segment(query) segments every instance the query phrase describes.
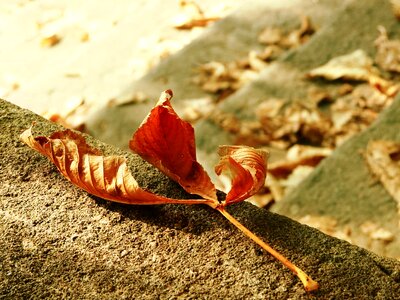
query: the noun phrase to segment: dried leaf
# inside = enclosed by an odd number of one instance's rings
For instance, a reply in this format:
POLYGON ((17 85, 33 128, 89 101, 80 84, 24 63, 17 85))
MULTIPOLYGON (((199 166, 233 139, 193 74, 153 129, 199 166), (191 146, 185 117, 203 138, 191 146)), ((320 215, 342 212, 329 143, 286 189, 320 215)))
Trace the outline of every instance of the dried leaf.
POLYGON ((375 41, 375 45, 377 49, 376 53, 375 60, 378 66, 382 69, 387 71, 400 73, 400 40, 390 40, 386 30, 382 25, 378 27, 379 32, 379 36, 375 41))
POLYGON ((215 167, 215 171, 219 176, 223 173, 228 174, 232 181, 232 185, 231 189, 227 195, 225 201, 226 205, 242 201, 257 193, 264 185, 267 171, 267 166, 266 161, 268 154, 266 151, 255 149, 251 147, 241 146, 220 146, 218 153, 221 157, 219 164, 215 167))
POLYGON ((375 240, 379 240, 385 243, 388 243, 394 240, 394 234, 390 231, 381 227, 377 224, 370 221, 367 221, 360 225, 360 227, 361 231, 365 234, 369 236, 370 239, 375 240))
POLYGON ((178 25, 173 26, 177 29, 182 30, 189 30, 195 27, 204 27, 216 21, 220 20, 220 18, 218 17, 205 17, 198 19, 194 19, 188 20, 178 25))
POLYGON ((182 119, 189 122, 193 124, 194 122, 198 120, 206 117, 210 115, 216 109, 216 105, 214 101, 211 97, 205 97, 204 98, 192 99, 188 100, 184 100, 180 101, 183 102, 185 107, 184 108, 182 119))
POLYGON ((267 27, 259 34, 258 38, 258 42, 262 44, 269 45, 275 45, 279 44, 283 37, 283 35, 280 29, 278 28, 271 27, 267 27))
POLYGON ((247 83, 257 78, 258 74, 268 65, 265 61, 269 60, 276 53, 272 49, 267 53, 259 53, 255 51, 250 51, 247 58, 240 60, 223 63, 223 62, 212 61, 200 66, 198 74, 193 78, 193 82, 199 85, 204 91, 214 93, 219 95, 218 99, 221 100, 233 93, 247 83))
POLYGON ((332 153, 332 150, 328 148, 313 147, 300 145, 296 145, 291 147, 287 153, 285 160, 278 161, 270 164, 268 172, 276 178, 287 178, 297 168, 301 166, 314 167, 318 165, 321 161, 332 153))
POLYGON ((329 80, 344 79, 362 81, 369 81, 373 77, 377 76, 378 72, 377 70, 373 68, 373 61, 364 51, 359 49, 349 54, 337 57, 330 60, 329 62, 322 66, 312 70, 307 75, 312 78, 317 77, 321 77, 325 78, 329 80))
POLYGON ((221 19, 220 17, 207 17, 203 11, 197 3, 193 1, 180 1, 180 5, 185 12, 174 17, 176 25, 174 25, 175 28, 181 30, 189 30, 195 27, 204 27, 212 23, 221 19))
MULTIPOLYGON (((120 156, 110 156, 106 157, 102 156, 100 151, 89 146, 81 135, 70 130, 61 131, 53 133, 49 138, 41 136, 33 138, 31 128, 29 128, 21 134, 22 141, 35 150, 48 157, 56 166, 63 176, 75 185, 96 196, 113 201, 129 204, 139 204, 144 205, 174 203, 179 203, 180 200, 172 199, 157 195, 140 188, 137 182, 128 169, 125 158, 120 156)), ((198 203, 202 203, 205 201, 200 199, 198 203)))
POLYGON ((80 41, 82 42, 86 42, 89 41, 90 37, 89 33, 87 32, 83 32, 80 37, 80 41))
POLYGON ((307 16, 302 16, 301 19, 301 23, 300 28, 291 32, 283 39, 282 40, 280 44, 284 47, 288 48, 292 48, 297 47, 306 42, 315 31, 314 27, 311 22, 310 18, 307 16))
POLYGON ((285 103, 283 99, 272 98, 265 101, 261 102, 258 106, 255 112, 259 119, 266 118, 275 118, 280 112, 285 103))
POLYGON ((61 39, 58 35, 54 34, 49 36, 48 36, 42 39, 41 42, 41 46, 44 47, 52 47, 58 44, 61 40, 61 39))
POLYGON ((196 153, 194 131, 193 127, 187 122, 181 120, 172 107, 170 101, 172 95, 172 91, 168 90, 161 94, 159 101, 135 133, 129 143, 130 148, 169 177, 180 184, 188 193, 199 195, 206 199, 217 199, 215 187, 210 178, 203 168, 196 160, 196 153))
POLYGON ((370 141, 367 146, 365 157, 368 165, 373 174, 377 176, 390 195, 397 201, 399 212, 400 214, 400 144, 393 141, 375 140, 377 141, 370 141))
POLYGON ((77 130, 83 132, 85 129, 85 120, 87 115, 90 108, 81 97, 72 97, 64 106, 59 108, 58 110, 60 113, 56 112, 54 113, 50 112, 46 112, 42 114, 42 116, 53 122, 57 123, 69 129, 77 130))
POLYGON ((400 0, 391 0, 392 10, 395 16, 399 21, 400 19, 400 0))
POLYGON ((285 189, 285 195, 288 194, 296 187, 305 179, 309 176, 314 169, 314 167, 305 165, 298 165, 285 180, 282 180, 282 185, 285 189))
POLYGON ((258 39, 259 43, 271 46, 272 45, 276 45, 287 49, 296 47, 302 44, 307 41, 312 34, 314 34, 315 30, 308 16, 302 16, 300 28, 296 29, 289 33, 285 35, 279 28, 271 27, 266 28, 259 34, 258 39))

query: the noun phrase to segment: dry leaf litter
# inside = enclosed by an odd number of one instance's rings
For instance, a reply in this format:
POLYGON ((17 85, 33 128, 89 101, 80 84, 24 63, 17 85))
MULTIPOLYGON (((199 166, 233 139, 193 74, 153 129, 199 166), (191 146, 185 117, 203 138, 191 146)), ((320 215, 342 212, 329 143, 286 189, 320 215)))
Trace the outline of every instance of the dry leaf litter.
MULTIPOLYGON (((306 74, 307 79, 322 78, 329 81, 341 80, 342 84, 334 91, 329 93, 319 88, 310 88, 307 100, 301 99, 290 103, 284 99, 270 98, 259 104, 254 110, 256 116, 256 120, 241 120, 233 114, 214 110, 196 114, 195 121, 201 115, 206 117, 227 132, 233 135, 237 144, 244 144, 268 149, 271 153, 271 162, 268 168, 268 176, 264 187, 260 193, 247 200, 258 206, 268 208, 276 202, 280 200, 310 174, 314 168, 338 146, 351 137, 369 127, 377 118, 380 112, 392 103, 399 87, 396 78, 400 69, 400 41, 389 39, 385 28, 379 27, 375 44, 377 51, 375 59, 368 56, 362 49, 333 59, 322 66, 310 71, 306 74)), ((219 62, 211 62, 202 66, 198 75, 194 79, 204 90, 216 95, 218 102, 233 93, 246 83, 257 77, 259 72, 288 48, 297 46, 307 40, 314 31, 308 18, 303 18, 302 29, 286 35, 278 28, 267 28, 259 35, 259 41, 267 45, 264 53, 252 51, 245 60, 225 63, 219 62)), ((300 220, 329 234, 352 242, 351 229, 339 227, 336 220, 330 217, 306 216, 300 220)), ((365 235, 366 245, 377 241, 388 244, 393 238, 391 231, 374 224, 363 224, 362 231, 365 235)), ((392 195, 396 193, 393 183, 385 183, 393 188, 388 188, 392 195)), ((387 167, 383 170, 391 170, 387 167)))

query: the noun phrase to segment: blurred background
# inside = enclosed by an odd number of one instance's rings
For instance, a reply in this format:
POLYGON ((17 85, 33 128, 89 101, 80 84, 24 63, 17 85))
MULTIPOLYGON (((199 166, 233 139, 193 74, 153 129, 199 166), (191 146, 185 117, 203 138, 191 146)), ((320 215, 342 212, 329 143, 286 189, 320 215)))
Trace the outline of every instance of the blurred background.
POLYGON ((2 44, 0 62, 3 70, 0 77, 0 96, 42 115, 59 114, 66 119, 80 105, 92 111, 108 104, 112 101, 123 101, 135 94, 122 95, 133 82, 145 74, 162 60, 181 49, 200 34, 207 24, 190 27, 190 21, 202 18, 220 19, 239 6, 243 1, 220 1, 216 4, 211 1, 201 1, 201 7, 194 2, 173 0, 161 1, 95 1, 0 1, 0 37, 2 44), (179 25, 188 24, 190 28, 179 30, 179 25))
POLYGON ((62 125, 88 133, 105 142, 127 149, 128 140, 155 103, 163 89, 174 90, 173 104, 179 115, 195 127, 199 160, 217 181, 212 168, 218 160, 216 150, 220 144, 244 144, 268 150, 270 154, 268 178, 261 193, 250 200, 253 204, 291 217, 335 236, 388 256, 400 258, 399 202, 398 181, 385 179, 384 169, 399 175, 400 141, 396 103, 400 65, 399 5, 397 1, 359 0, 291 0, 277 1, 245 0, 197 1, 171 0, 70 1, 17 0, 0 2, 0 97, 62 125))

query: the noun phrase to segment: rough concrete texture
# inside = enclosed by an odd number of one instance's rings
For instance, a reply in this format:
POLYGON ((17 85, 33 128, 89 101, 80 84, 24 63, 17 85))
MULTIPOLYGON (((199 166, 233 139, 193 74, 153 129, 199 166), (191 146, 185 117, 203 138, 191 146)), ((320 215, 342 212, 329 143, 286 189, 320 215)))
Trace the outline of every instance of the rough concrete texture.
MULTIPOLYGON (((108 202, 91 196, 73 186, 63 178, 49 161, 19 141, 19 134, 36 120, 35 132, 46 135, 60 128, 36 115, 2 100, 0 106, 0 249, 0 295, 1 299, 52 298, 97 299, 264 299, 399 299, 400 279, 400 263, 392 259, 384 258, 279 215, 271 213, 247 203, 237 204, 228 210, 253 231, 309 273, 322 286, 315 293, 307 294, 298 279, 278 262, 243 235, 212 209, 201 206, 167 205, 159 206, 129 206, 108 202)), ((140 184, 155 192, 172 197, 184 197, 188 196, 174 183, 136 156, 122 151, 89 138, 89 142, 109 154, 123 154, 128 158, 133 173, 140 184)))

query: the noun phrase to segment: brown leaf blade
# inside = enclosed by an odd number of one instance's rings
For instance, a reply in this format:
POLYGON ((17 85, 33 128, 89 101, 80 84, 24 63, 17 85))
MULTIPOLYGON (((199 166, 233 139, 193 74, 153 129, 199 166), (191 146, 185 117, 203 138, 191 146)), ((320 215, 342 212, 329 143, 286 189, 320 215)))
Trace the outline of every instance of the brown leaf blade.
POLYGON ((129 143, 130 149, 137 153, 144 159, 160 170, 169 177, 180 184, 188 193, 199 195, 206 199, 217 199, 215 187, 210 178, 203 168, 196 160, 196 153, 194 131, 193 127, 187 122, 181 120, 172 107, 170 101, 172 97, 172 90, 167 90, 161 94, 159 101, 135 133, 129 143))
POLYGON ((102 156, 100 151, 89 146, 81 135, 70 130, 61 131, 53 133, 49 138, 41 136, 37 137, 33 137, 31 127, 22 133, 20 137, 22 141, 35 150, 48 157, 56 166, 63 176, 75 185, 96 196, 113 201, 128 204, 137 204, 146 205, 172 203, 199 204, 208 202, 205 200, 184 200, 172 199, 154 194, 139 187, 137 182, 128 169, 125 158, 120 156, 110 156, 106 157, 102 156))
POLYGON ((227 205, 245 200, 255 194, 264 186, 267 170, 267 165, 266 161, 268 154, 266 151, 260 150, 245 146, 225 146, 220 146, 218 153, 221 157, 219 164, 215 168, 215 172, 219 175, 225 173, 232 179, 232 187, 226 197, 225 205, 227 205))
POLYGON ((366 161, 372 173, 376 175, 390 195, 396 200, 400 214, 400 143, 392 141, 382 140, 375 140, 368 143, 365 156, 366 161))

